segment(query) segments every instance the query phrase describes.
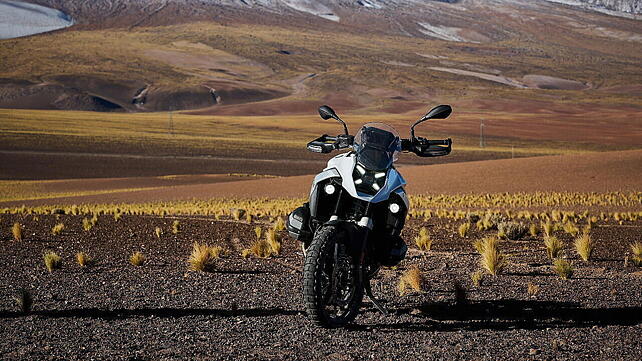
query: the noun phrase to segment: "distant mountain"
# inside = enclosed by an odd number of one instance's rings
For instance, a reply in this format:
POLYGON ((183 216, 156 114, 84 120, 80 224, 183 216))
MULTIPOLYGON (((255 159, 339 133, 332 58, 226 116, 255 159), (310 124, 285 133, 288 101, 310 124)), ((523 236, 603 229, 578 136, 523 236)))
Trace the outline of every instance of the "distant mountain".
POLYGON ((59 29, 73 25, 73 20, 61 11, 33 4, 15 1, 0 0, 0 39, 4 39, 20 37, 59 29))
POLYGON ((64 31, 29 38, 0 41, 0 108, 28 108, 115 111, 149 111, 193 109, 210 114, 262 115, 280 113, 311 113, 320 102, 338 104, 344 109, 359 109, 401 113, 438 101, 459 100, 484 109, 524 108, 524 104, 538 102, 534 109, 568 109, 568 104, 587 102, 572 112, 580 113, 600 102, 615 107, 642 106, 642 75, 638 69, 642 58, 642 32, 639 0, 415 0, 31 0, 37 4, 51 7, 70 15, 77 23, 64 31))
POLYGON ((642 14, 642 1, 638 0, 546 0, 553 2, 561 3, 574 6, 579 6, 599 11, 604 10, 624 13, 633 14, 642 14))
POLYGON ((136 18, 134 14, 143 14, 152 19, 156 13, 169 9, 176 15, 173 19, 165 19, 165 21, 181 22, 193 20, 245 16, 238 11, 250 12, 254 15, 260 14, 264 17, 262 21, 271 21, 266 16, 306 14, 337 22, 347 17, 355 21, 355 17, 366 16, 372 13, 384 13, 390 16, 405 14, 423 15, 441 4, 451 4, 457 8, 463 9, 482 6, 501 6, 507 4, 530 7, 537 7, 540 2, 548 1, 600 11, 606 11, 614 15, 636 15, 642 13, 642 5, 640 0, 473 0, 96 0, 88 1, 66 0, 29 0, 31 2, 59 9, 89 23, 98 21, 102 23, 116 25, 125 22, 148 21, 149 19, 136 18))

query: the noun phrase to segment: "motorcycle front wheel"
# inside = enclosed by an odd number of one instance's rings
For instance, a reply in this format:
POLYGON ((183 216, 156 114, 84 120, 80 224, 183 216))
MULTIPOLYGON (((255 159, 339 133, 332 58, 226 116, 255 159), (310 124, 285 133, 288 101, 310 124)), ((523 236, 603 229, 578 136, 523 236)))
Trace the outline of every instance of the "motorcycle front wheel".
POLYGON ((346 253, 345 243, 348 239, 347 231, 335 226, 325 226, 317 231, 306 253, 303 280, 303 294, 306 311, 311 320, 319 326, 331 328, 340 327, 352 321, 357 316, 363 297, 363 289, 358 280, 357 269, 351 256, 346 253))

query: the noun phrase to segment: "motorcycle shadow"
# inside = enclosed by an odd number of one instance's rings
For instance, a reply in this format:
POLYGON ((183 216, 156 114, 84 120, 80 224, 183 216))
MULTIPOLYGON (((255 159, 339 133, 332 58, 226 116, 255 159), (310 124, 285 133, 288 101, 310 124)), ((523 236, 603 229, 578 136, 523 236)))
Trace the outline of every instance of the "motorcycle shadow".
POLYGON ((642 307, 584 308, 580 304, 571 302, 542 301, 532 300, 495 300, 493 301, 471 301, 464 304, 457 304, 450 302, 439 302, 424 304, 418 307, 401 308, 391 311, 398 316, 409 316, 415 320, 399 323, 354 325, 349 328, 357 330, 371 329, 397 331, 423 331, 493 330, 524 329, 531 330, 553 328, 583 328, 596 326, 600 327, 613 325, 626 326, 633 326, 642 324, 642 307))

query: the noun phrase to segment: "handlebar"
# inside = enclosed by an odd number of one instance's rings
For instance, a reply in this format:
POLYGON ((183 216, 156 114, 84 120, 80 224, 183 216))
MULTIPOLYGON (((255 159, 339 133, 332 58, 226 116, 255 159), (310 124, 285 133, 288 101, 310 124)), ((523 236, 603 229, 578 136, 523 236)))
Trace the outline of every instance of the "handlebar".
MULTIPOLYGON (((452 147, 452 141, 450 138, 443 140, 429 140, 421 137, 417 137, 413 139, 401 139, 402 151, 415 153, 419 157, 431 157, 444 156, 450 154, 452 147)), ((348 148, 352 146, 354 141, 354 136, 342 134, 337 136, 332 136, 325 134, 307 144, 307 149, 312 152, 319 153, 329 153, 334 150, 338 150, 348 148)))
POLYGON ((406 139, 402 140, 402 151, 412 152, 421 157, 431 157, 444 156, 450 154, 452 147, 452 141, 450 138, 443 140, 429 140, 421 137, 417 137, 413 139, 406 139))
POLYGON ((343 149, 347 148, 352 146, 354 140, 354 136, 344 134, 336 136, 331 136, 324 134, 318 138, 308 143, 306 147, 309 151, 317 153, 329 153, 334 150, 343 149))

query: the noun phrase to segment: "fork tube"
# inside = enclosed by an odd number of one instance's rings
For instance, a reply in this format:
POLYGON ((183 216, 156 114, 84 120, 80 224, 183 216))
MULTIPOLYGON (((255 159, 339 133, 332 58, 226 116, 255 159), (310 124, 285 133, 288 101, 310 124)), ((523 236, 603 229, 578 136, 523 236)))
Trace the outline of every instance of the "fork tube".
POLYGON ((339 191, 337 198, 337 202, 336 202, 334 210, 332 214, 332 217, 338 217, 338 213, 341 202, 341 201, 343 190, 342 186, 341 188, 340 186, 339 191))
MULTIPOLYGON (((365 261, 365 256, 368 237, 370 229, 367 227, 363 227, 364 229, 361 253, 360 258, 360 265, 363 266, 365 261)), ((364 213, 362 217, 368 217, 369 219, 370 213, 370 209, 371 203, 368 202, 364 211, 364 213)))

